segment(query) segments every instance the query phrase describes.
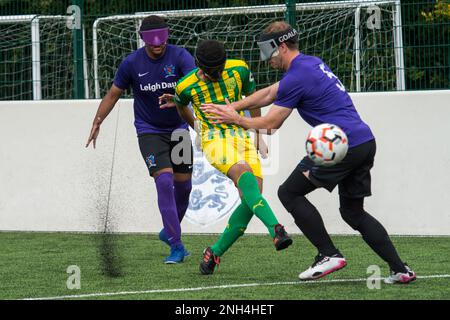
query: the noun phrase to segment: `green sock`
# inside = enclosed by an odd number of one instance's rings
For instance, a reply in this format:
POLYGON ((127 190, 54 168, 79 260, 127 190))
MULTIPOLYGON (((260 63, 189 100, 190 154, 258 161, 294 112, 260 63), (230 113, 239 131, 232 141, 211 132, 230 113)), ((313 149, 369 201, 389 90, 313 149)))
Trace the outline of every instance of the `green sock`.
POLYGON ((221 236, 211 248, 213 253, 218 256, 222 256, 232 245, 239 237, 243 235, 245 231, 247 226, 253 215, 253 213, 248 207, 245 203, 241 202, 241 203, 234 211, 230 217, 227 226, 221 236))
POLYGON ((257 181, 253 173, 249 172, 244 172, 240 177, 238 181, 238 186, 242 193, 243 200, 253 212, 264 224, 267 228, 273 239, 274 235, 275 237, 274 226, 279 223, 267 202, 260 193, 257 181))

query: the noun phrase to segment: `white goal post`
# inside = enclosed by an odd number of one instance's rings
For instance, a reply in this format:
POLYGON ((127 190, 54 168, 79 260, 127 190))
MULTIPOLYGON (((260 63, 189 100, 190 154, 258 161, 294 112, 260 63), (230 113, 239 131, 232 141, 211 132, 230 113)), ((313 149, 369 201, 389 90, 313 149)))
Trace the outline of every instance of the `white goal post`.
MULTIPOLYGON (((67 26, 74 21, 73 15, 12 15, 10 16, 0 16, 0 30, 2 37, 0 44, 0 55, 4 58, 4 63, 0 77, 1 90, 5 92, 1 99, 20 100, 34 99, 32 100, 72 98, 73 69, 72 30, 67 26)), ((84 83, 86 90, 86 98, 89 98, 88 85, 88 71, 85 45, 84 47, 84 83)))
MULTIPOLYGON (((375 1, 371 0, 354 0, 352 1, 338 1, 302 3, 296 3, 297 27, 300 33, 300 48, 304 53, 321 56, 337 75, 350 87, 350 91, 405 90, 405 81, 400 0, 375 1)), ((93 58, 95 98, 100 98, 108 90, 119 62, 128 54, 143 45, 137 32, 143 18, 151 14, 161 15, 166 17, 171 29, 170 42, 185 47, 193 53, 198 40, 209 38, 224 41, 230 56, 246 59, 257 79, 257 84, 268 84, 277 76, 276 72, 269 70, 268 66, 258 61, 259 53, 255 42, 263 28, 269 23, 275 20, 285 20, 286 5, 268 5, 262 6, 234 7, 137 13, 133 15, 118 15, 100 18, 95 21, 93 27, 93 58)))

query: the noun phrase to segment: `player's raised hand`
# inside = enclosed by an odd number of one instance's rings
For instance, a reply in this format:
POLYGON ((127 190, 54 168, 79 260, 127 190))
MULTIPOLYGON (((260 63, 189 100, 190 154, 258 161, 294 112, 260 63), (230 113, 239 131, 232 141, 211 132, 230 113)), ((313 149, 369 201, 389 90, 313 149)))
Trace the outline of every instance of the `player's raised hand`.
POLYGON ((95 150, 96 146, 96 140, 99 134, 100 128, 100 124, 96 123, 95 122, 92 126, 90 134, 88 140, 86 144, 86 148, 91 144, 89 143, 93 142, 93 147, 95 150))
POLYGON ((231 105, 231 104, 227 98, 225 98, 226 105, 212 104, 202 104, 200 108, 206 115, 210 119, 212 124, 238 124, 240 116, 231 105))
POLYGON ((174 95, 172 94, 165 93, 158 98, 159 100, 160 109, 172 108, 176 107, 176 105, 173 101, 174 97, 174 95))

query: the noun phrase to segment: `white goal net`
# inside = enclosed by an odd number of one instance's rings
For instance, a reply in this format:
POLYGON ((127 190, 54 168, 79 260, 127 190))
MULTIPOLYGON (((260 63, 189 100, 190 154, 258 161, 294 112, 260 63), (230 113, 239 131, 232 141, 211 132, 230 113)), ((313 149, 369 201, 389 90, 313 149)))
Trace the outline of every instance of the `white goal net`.
POLYGON ((68 16, 50 16, 27 15, 23 16, 0 16, 0 33, 1 37, 0 46, 0 100, 14 100, 67 99, 72 98, 73 80, 72 30, 66 27, 68 16))
MULTIPOLYGON (((404 78, 400 10, 399 1, 385 1, 360 0, 356 1, 338 1, 296 4, 296 27, 300 34, 300 49, 303 53, 320 56, 341 80, 349 91, 380 91, 404 89, 404 78)), ((137 33, 142 19, 151 14, 157 14, 165 16, 171 28, 169 43, 184 46, 193 54, 199 39, 216 39, 225 42, 229 57, 245 59, 254 73, 259 88, 279 79, 280 74, 270 69, 267 63, 260 62, 256 41, 264 28, 272 21, 285 19, 286 6, 282 5, 261 6, 138 13, 134 15, 123 15, 100 18, 95 21, 93 28, 93 72, 96 98, 103 96, 110 87, 115 72, 121 60, 134 50, 143 45, 137 33)))

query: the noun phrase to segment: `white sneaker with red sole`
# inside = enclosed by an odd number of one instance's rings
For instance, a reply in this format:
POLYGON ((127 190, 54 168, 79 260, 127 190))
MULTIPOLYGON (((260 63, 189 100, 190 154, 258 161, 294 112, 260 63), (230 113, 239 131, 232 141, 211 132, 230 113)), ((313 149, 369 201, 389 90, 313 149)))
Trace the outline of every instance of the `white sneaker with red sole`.
POLYGON ((345 267, 347 263, 346 262, 345 258, 338 254, 331 256, 326 256, 319 254, 315 259, 315 261, 312 266, 300 274, 299 275, 299 279, 304 281, 309 280, 313 280, 321 278, 331 273, 339 270, 345 267))
POLYGON ((396 273, 392 271, 391 272, 390 276, 387 278, 383 281, 387 284, 406 284, 416 280, 416 273, 410 269, 412 268, 405 264, 405 267, 407 271, 407 273, 396 273))

